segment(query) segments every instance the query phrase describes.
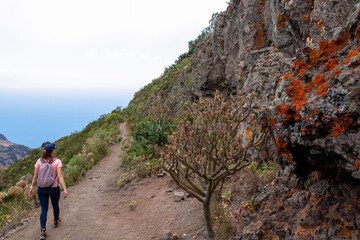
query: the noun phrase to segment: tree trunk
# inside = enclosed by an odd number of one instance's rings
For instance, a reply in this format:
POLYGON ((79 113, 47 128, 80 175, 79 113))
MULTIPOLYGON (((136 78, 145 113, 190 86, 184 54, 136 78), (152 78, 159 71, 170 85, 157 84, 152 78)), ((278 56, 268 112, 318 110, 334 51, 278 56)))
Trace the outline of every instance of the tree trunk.
POLYGON ((203 202, 203 210, 205 225, 206 235, 206 239, 209 240, 213 240, 215 236, 212 226, 210 210, 210 201, 207 201, 203 202))

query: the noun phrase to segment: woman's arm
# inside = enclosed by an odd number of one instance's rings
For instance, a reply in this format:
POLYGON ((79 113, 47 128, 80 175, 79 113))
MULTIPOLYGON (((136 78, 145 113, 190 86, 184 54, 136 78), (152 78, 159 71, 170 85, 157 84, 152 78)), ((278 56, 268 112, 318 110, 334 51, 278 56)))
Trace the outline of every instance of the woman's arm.
POLYGON ((57 167, 57 176, 59 177, 59 181, 62 188, 63 188, 64 194, 64 198, 66 198, 68 194, 64 180, 62 173, 62 167, 57 167))
POLYGON ((33 195, 36 182, 37 181, 38 173, 39 168, 35 167, 34 174, 34 178, 33 176, 32 182, 29 193, 29 197, 32 197, 33 195))
POLYGON ((35 188, 35 185, 37 180, 39 168, 36 168, 35 166, 34 175, 34 176, 32 180, 31 188, 35 188))

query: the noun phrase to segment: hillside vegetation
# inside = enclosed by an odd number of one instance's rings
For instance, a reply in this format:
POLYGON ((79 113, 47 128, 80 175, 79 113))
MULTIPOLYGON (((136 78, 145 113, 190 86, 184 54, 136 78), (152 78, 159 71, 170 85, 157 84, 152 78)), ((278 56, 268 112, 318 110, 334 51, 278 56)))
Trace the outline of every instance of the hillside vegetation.
MULTIPOLYGON (((121 141, 119 137, 118 123, 122 121, 121 113, 121 109, 117 108, 110 114, 103 115, 99 119, 88 124, 83 130, 64 137, 54 142, 58 148, 56 150, 56 157, 62 160, 64 172, 64 177, 67 187, 76 184, 87 171, 99 160, 107 154, 108 147, 112 142, 121 141)), ((7 168, 0 170, 0 227, 6 224, 18 221, 26 214, 26 212, 34 207, 34 202, 30 201, 26 196, 30 186, 34 169, 35 162, 40 158, 43 146, 49 142, 44 142, 40 148, 32 150, 25 158, 17 161, 12 165, 7 168)))

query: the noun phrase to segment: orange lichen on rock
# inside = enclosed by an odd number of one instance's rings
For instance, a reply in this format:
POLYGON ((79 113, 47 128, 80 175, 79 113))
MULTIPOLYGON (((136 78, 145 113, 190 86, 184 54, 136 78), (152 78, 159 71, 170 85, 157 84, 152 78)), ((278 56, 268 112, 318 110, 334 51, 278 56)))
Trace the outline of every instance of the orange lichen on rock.
POLYGON ((308 15, 303 17, 302 19, 306 22, 309 23, 311 22, 311 17, 312 11, 310 11, 308 15))
POLYGON ((288 18, 285 16, 284 12, 283 14, 278 15, 277 22, 277 29, 280 29, 284 27, 286 22, 287 20, 288 22, 288 18))
POLYGON ((296 189, 294 189, 290 192, 290 196, 292 196, 296 193, 296 189))
POLYGON ((264 17, 262 17, 261 21, 257 23, 256 23, 254 27, 256 30, 255 39, 256 37, 257 46, 260 47, 263 45, 263 36, 264 34, 262 29, 263 29, 265 24, 264 21, 264 17))
POLYGON ((266 1, 267 0, 260 0, 259 5, 263 7, 264 9, 266 1))
POLYGON ((291 79, 295 76, 290 72, 286 73, 280 76, 280 81, 285 80, 291 79))
POLYGON ((319 29, 320 33, 322 32, 323 24, 321 20, 317 20, 319 21, 316 23, 319 29))
POLYGON ((292 72, 287 72, 289 73, 286 73, 280 76, 276 82, 275 87, 277 87, 279 83, 283 81, 284 80, 288 80, 294 78, 294 74, 293 76, 292 72))
POLYGON ((325 64, 324 68, 327 70, 333 70, 338 66, 339 60, 340 59, 331 59, 325 64))
MULTIPOLYGON (((330 136, 335 138, 348 131, 359 125, 355 117, 348 114, 341 113, 342 109, 332 110, 326 108, 327 101, 338 101, 331 96, 328 96, 328 89, 339 80, 335 77, 341 75, 342 64, 352 62, 352 67, 355 71, 359 66, 357 59, 360 52, 360 45, 351 51, 344 48, 348 45, 351 33, 347 30, 341 33, 339 38, 328 41, 324 39, 320 40, 318 49, 312 49, 310 46, 305 48, 305 56, 299 58, 294 61, 290 71, 280 76, 275 84, 276 94, 284 90, 289 99, 283 98, 282 94, 279 96, 272 96, 271 99, 276 97, 273 115, 279 122, 272 118, 267 119, 266 122, 271 129, 275 129, 281 126, 284 130, 294 126, 299 129, 304 139, 321 136, 321 137, 330 136), (283 103, 278 104, 279 99, 285 99, 283 103), (342 50, 346 50, 347 56, 343 54, 342 50), (344 57, 346 61, 343 62, 344 57)), ((280 134, 274 137, 278 154, 292 164, 293 158, 291 151, 290 142, 284 133, 280 134)), ((299 228, 298 234, 313 234, 312 229, 307 229, 299 228)), ((283 27, 281 22, 285 16, 279 15, 277 29, 283 27)), ((355 36, 360 39, 360 26, 356 28, 355 36)), ((360 160, 355 163, 357 172, 360 170, 360 160)), ((321 22, 318 21, 319 30, 323 27, 321 22)), ((343 75, 349 75, 347 71, 343 71, 343 75)), ((290 196, 296 193, 292 191, 290 196)), ((357 94, 355 91, 350 94, 357 94)), ((341 136, 346 138, 345 134, 341 136)))
POLYGON ((292 82, 291 80, 291 85, 286 91, 287 93, 291 98, 292 99, 296 109, 297 110, 299 111, 304 105, 306 102, 305 98, 308 91, 304 89, 304 85, 299 81, 301 80, 293 80, 292 82))
POLYGON ((265 7, 266 1, 267 0, 260 0, 257 4, 261 7, 257 9, 256 13, 257 15, 262 13, 265 7))
MULTIPOLYGON (((279 115, 284 118, 283 123, 297 122, 301 121, 302 117, 300 113, 302 109, 307 102, 306 98, 307 94, 312 92, 319 96, 326 97, 329 85, 328 84, 330 77, 325 78, 323 75, 315 75, 312 82, 305 84, 301 80, 295 79, 291 81, 291 84, 286 90, 287 95, 291 98, 292 102, 291 106, 286 105, 284 102, 283 105, 276 105, 275 108, 279 115)), ((304 128, 302 130, 304 135, 311 134, 313 127, 319 127, 321 123, 312 123, 311 118, 315 118, 316 115, 319 115, 320 111, 318 110, 314 110, 307 115, 303 117, 304 120, 312 125, 312 127, 304 128)), ((278 151, 280 156, 287 158, 292 163, 292 158, 290 153, 286 149, 286 143, 284 138, 279 138, 276 142, 278 151)), ((282 79, 287 79, 291 76, 292 78, 291 72, 283 75, 282 79)), ((295 63, 295 68, 301 68, 300 62, 295 63)))
POLYGON ((308 135, 312 134, 311 133, 311 129, 309 128, 302 128, 301 131, 302 129, 302 134, 303 136, 308 135))
POLYGON ((329 125, 330 125, 332 132, 330 135, 334 137, 339 137, 339 136, 341 132, 345 132, 351 128, 356 126, 357 124, 354 120, 354 118, 350 116, 348 115, 350 114, 344 114, 336 118, 333 118, 329 125))
POLYGON ((339 234, 338 235, 340 236, 344 239, 354 239, 353 236, 353 231, 349 230, 348 228, 353 226, 353 224, 352 223, 347 221, 343 218, 339 217, 338 220, 341 224, 337 224, 337 226, 341 229, 339 234))
POLYGON ((328 87, 329 87, 327 83, 330 79, 330 77, 326 78, 322 75, 315 75, 314 78, 313 82, 309 83, 306 87, 309 92, 310 92, 312 88, 316 86, 316 91, 317 95, 325 97, 327 96, 328 87))
POLYGON ((333 70, 334 74, 337 76, 339 76, 341 72, 340 70, 333 70))
POLYGON ((307 0, 310 4, 313 9, 314 6, 314 0, 307 0))
MULTIPOLYGON (((309 60, 309 65, 314 66, 316 66, 320 60, 321 54, 320 52, 314 49, 312 49, 309 54, 308 56, 309 60)), ((320 42, 321 44, 321 41, 320 42)))
POLYGON ((350 37, 350 35, 348 31, 341 33, 341 37, 337 38, 337 39, 326 42, 326 40, 322 39, 320 40, 319 45, 319 50, 322 56, 321 60, 324 61, 328 58, 332 56, 337 53, 337 51, 345 47, 347 44, 350 37))
POLYGON ((348 53, 348 57, 346 61, 345 60, 343 64, 345 65, 349 64, 350 60, 354 57, 358 55, 359 51, 358 49, 354 49, 352 50, 348 53))
POLYGON ((348 60, 350 60, 354 57, 358 55, 359 51, 360 50, 354 49, 350 51, 348 55, 348 60))
POLYGON ((295 68, 295 70, 298 70, 299 74, 298 72, 298 76, 300 76, 304 74, 308 69, 308 66, 305 64, 300 60, 295 60, 293 65, 291 66, 295 68))
POLYGON ((300 120, 299 117, 301 116, 295 116, 294 114, 294 110, 286 105, 286 103, 285 102, 282 106, 278 105, 275 106, 275 108, 279 114, 283 117, 284 117, 284 122, 289 122, 293 119, 300 120))
POLYGON ((356 170, 358 171, 360 168, 360 162, 358 160, 356 163, 355 161, 356 170))
POLYGON ((284 138, 282 137, 277 138, 279 139, 275 139, 276 147, 279 154, 281 156, 285 158, 291 163, 293 163, 292 157, 290 153, 286 150, 287 144, 284 138))
POLYGON ((297 239, 308 239, 309 234, 310 236, 314 236, 315 235, 314 232, 316 230, 317 226, 312 228, 304 228, 300 226, 294 231, 294 232, 297 237, 297 239))
MULTIPOLYGON (((329 71, 333 71, 335 75, 339 75, 340 71, 335 69, 339 64, 339 59, 331 58, 338 50, 345 47, 350 36, 348 32, 343 32, 340 38, 328 42, 323 39, 320 40, 319 45, 319 50, 307 48, 306 52, 308 53, 308 64, 301 60, 295 60, 293 65, 294 71, 284 74, 279 79, 279 83, 283 80, 291 80, 291 84, 286 91, 287 95, 292 99, 292 106, 289 107, 281 106, 274 107, 279 112, 281 116, 285 117, 284 122, 294 119, 296 121, 301 120, 300 112, 301 110, 307 102, 306 98, 309 93, 313 93, 319 96, 326 97, 329 87, 330 73, 326 76, 319 74, 315 75, 310 83, 305 84, 303 78, 294 79, 294 73, 297 72, 297 76, 301 77, 311 68, 320 64, 324 64, 323 73, 329 71), (291 117, 287 115, 291 113, 296 116, 291 117), (292 111, 288 111, 290 107, 292 111)), ((353 57, 356 52, 352 51, 349 57, 353 57)))
POLYGON ((263 40, 263 31, 261 29, 257 28, 256 36, 257 40, 257 44, 258 46, 262 46, 263 40))
MULTIPOLYGON (((299 112, 303 106, 307 103, 306 99, 306 95, 311 92, 315 86, 315 90, 317 95, 325 97, 327 94, 328 89, 328 85, 327 83, 330 78, 330 77, 326 78, 322 75, 315 75, 313 81, 308 84, 304 85, 300 80, 293 80, 291 81, 291 85, 286 91, 287 93, 291 98, 295 107, 295 109, 298 116, 299 112)), ((301 119, 296 119, 299 120, 301 119)))
POLYGON ((312 9, 311 10, 308 15, 303 17, 302 19, 307 22, 310 23, 311 21, 311 16, 314 6, 314 0, 308 0, 308 1, 310 4, 312 9))
POLYGON ((275 201, 275 205, 276 204, 278 208, 280 208, 284 207, 283 204, 282 200, 280 199, 276 199, 275 201))

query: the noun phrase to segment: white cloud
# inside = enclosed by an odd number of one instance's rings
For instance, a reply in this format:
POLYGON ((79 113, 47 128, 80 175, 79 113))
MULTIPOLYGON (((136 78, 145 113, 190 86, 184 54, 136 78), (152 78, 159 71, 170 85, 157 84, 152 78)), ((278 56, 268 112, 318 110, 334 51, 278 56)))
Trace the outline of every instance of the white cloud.
POLYGON ((131 51, 127 51, 123 52, 118 50, 107 50, 104 55, 107 57, 115 59, 125 59, 144 60, 158 60, 161 58, 158 56, 150 56, 150 55, 145 53, 145 52, 136 51, 136 50, 131 51))
POLYGON ((98 52, 95 50, 89 50, 85 52, 85 56, 88 57, 97 57, 98 56, 98 52))
POLYGON ((145 0, 130 1, 114 0, 67 0, 59 1, 37 0, 12 0, 0 2, 0 31, 2 35, 0 42, 0 74, 1 89, 78 89, 84 91, 95 89, 102 91, 136 91, 161 74, 165 67, 171 65, 179 55, 187 50, 187 42, 193 39, 207 26, 212 13, 225 10, 227 2, 216 0, 186 0, 180 1, 158 0, 151 1, 145 0))

